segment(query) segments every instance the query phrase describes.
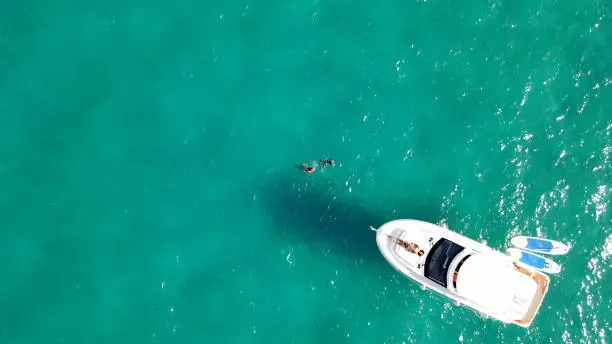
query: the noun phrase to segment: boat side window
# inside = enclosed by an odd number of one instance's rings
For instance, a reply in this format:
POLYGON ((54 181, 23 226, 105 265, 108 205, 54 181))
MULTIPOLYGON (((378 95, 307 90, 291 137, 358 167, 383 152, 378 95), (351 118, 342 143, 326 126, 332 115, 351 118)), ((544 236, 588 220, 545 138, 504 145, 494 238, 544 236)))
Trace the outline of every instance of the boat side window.
POLYGON ((463 264, 467 259, 467 258, 471 257, 471 254, 469 254, 467 255, 461 259, 461 260, 457 265, 453 274, 453 280, 452 278, 453 284, 453 286, 456 290, 456 282, 458 273, 460 269, 463 264))
POLYGON ((425 261, 424 276, 443 287, 447 287, 447 282, 448 270, 452 261, 464 248, 464 247, 444 238, 436 242, 429 252, 425 261))

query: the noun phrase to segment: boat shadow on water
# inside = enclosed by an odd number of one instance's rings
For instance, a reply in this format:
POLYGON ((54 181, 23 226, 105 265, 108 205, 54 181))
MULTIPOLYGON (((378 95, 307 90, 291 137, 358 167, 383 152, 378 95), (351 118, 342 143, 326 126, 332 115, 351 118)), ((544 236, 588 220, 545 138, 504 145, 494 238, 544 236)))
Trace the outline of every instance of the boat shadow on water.
POLYGON ((368 226, 377 227, 388 221, 399 218, 410 218, 433 222, 437 222, 440 218, 439 204, 433 198, 426 202, 413 200, 409 198, 398 200, 381 200, 381 207, 391 204, 391 208, 382 211, 361 205, 356 198, 348 199, 342 196, 335 196, 334 187, 330 181, 318 180, 314 182, 306 182, 301 178, 284 177, 266 182, 260 192, 261 205, 272 217, 281 236, 315 245, 323 245, 334 251, 332 254, 342 254, 353 261, 374 261, 382 264, 386 264, 376 244, 375 235, 368 226))

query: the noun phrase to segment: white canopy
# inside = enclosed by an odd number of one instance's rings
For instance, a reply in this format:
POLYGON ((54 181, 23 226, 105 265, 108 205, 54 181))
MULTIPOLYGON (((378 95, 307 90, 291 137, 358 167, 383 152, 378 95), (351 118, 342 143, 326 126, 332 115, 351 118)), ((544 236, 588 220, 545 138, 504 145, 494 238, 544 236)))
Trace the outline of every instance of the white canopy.
POLYGON ((505 258, 494 254, 476 254, 466 260, 459 271, 457 278, 457 292, 464 297, 498 314, 511 320, 522 319, 529 307, 535 295, 537 284, 533 279, 514 269, 505 258))

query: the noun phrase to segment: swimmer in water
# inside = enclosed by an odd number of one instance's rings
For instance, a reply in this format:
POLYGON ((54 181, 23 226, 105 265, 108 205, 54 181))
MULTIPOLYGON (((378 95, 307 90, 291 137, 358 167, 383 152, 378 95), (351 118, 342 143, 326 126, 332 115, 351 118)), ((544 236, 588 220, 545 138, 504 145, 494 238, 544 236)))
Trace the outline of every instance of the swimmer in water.
POLYGON ((322 167, 326 167, 328 165, 334 166, 335 162, 333 159, 328 159, 324 160, 322 158, 319 162, 321 163, 322 167))
POLYGON ((305 163, 303 163, 299 166, 304 170, 305 173, 309 174, 314 172, 315 171, 315 167, 313 166, 309 166, 305 163))

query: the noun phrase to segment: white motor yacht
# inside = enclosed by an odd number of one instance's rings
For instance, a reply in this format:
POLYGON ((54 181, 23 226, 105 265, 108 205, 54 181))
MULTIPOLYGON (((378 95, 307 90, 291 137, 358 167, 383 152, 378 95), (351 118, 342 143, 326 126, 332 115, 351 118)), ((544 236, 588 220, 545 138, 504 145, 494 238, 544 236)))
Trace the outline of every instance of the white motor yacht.
POLYGON ((378 229, 376 239, 379 249, 387 261, 397 270, 426 288, 437 292, 460 304, 470 307, 485 316, 489 316, 506 323, 512 323, 526 328, 530 326, 538 311, 548 290, 549 276, 527 265, 514 261, 512 257, 478 242, 435 224, 417 220, 401 219, 385 223, 378 229))

